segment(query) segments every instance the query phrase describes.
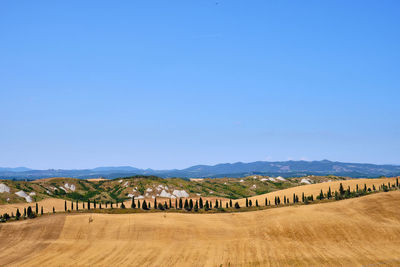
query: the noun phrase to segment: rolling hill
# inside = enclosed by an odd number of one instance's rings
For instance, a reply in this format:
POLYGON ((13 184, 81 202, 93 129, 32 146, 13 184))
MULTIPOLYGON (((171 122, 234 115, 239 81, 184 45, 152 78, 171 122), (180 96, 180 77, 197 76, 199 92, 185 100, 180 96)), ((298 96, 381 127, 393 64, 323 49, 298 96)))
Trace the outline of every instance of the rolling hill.
POLYGON ((140 169, 128 166, 116 167, 100 167, 92 169, 74 170, 56 170, 52 169, 46 170, 33 170, 21 168, 14 169, 6 168, 0 169, 0 179, 37 179, 53 177, 92 178, 102 177, 111 179, 120 177, 138 175, 154 175, 165 178, 175 177, 190 178, 207 178, 230 177, 243 177, 253 175, 295 177, 309 175, 317 175, 322 176, 329 175, 344 176, 356 178, 372 178, 382 176, 400 176, 400 165, 382 165, 358 163, 351 163, 335 162, 327 160, 321 161, 290 161, 272 162, 260 161, 248 163, 237 162, 213 165, 198 165, 179 170, 175 169, 171 170, 140 169))
POLYGON ((363 197, 322 204, 295 206, 251 212, 222 214, 194 214, 160 213, 114 215, 106 214, 80 214, 76 215, 60 214, 45 216, 31 220, 0 224, 0 256, 3 265, 22 266, 105 266, 113 265, 146 266, 261 266, 373 266, 377 265, 398 266, 400 262, 398 255, 400 244, 400 214, 398 210, 400 203, 400 191, 374 194, 363 197))

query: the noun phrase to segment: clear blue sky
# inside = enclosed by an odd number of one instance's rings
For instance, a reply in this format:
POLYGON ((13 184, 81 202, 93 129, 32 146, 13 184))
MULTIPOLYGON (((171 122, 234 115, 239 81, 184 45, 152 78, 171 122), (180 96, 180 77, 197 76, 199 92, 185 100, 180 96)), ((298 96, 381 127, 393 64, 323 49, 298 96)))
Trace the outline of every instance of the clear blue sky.
POLYGON ((142 168, 181 168, 196 164, 210 164, 241 161, 302 159, 311 160, 327 159, 340 161, 400 164, 400 1, 247 1, 243 0, 119 1, 98 1, 4 1, 0 2, 0 166, 25 166, 33 168, 89 168, 99 166, 129 165, 142 168))

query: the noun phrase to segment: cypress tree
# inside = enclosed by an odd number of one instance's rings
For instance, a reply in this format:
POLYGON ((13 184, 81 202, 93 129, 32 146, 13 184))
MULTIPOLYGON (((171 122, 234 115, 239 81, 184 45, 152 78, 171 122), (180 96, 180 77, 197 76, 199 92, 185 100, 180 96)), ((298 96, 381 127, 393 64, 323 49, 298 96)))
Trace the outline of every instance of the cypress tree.
POLYGON ((67 204, 65 200, 65 205, 64 206, 66 212, 67 210, 67 204))
POLYGON ((305 198, 304 192, 303 191, 302 196, 302 201, 304 204, 305 198))
POLYGON ((175 199, 175 209, 178 209, 177 199, 175 199))
POLYGON ((333 198, 332 197, 331 187, 330 186, 328 190, 327 197, 329 199, 333 198))
POLYGON ((339 193, 342 197, 344 194, 344 189, 342 183, 340 183, 339 192, 339 193))
POLYGON ((286 196, 284 196, 284 204, 286 204, 286 196))
POLYGON ((181 198, 179 198, 179 209, 182 209, 183 207, 183 203, 181 198))
POLYGON ((357 183, 356 188, 356 192, 359 192, 359 187, 357 183))
POLYGON ((41 215, 43 215, 43 206, 41 206, 41 215))
POLYGON ((376 191, 375 185, 373 185, 373 191, 376 191))
POLYGON ((27 211, 27 215, 29 218, 33 218, 34 216, 31 206, 28 206, 27 211))
POLYGON ((90 202, 89 198, 87 202, 88 210, 90 210, 90 202))
POLYGON ((138 200, 138 207, 140 210, 141 207, 140 200, 138 200))
POLYGON ((296 203, 300 202, 299 201, 299 199, 297 195, 296 196, 296 203))
POLYGON ((199 208, 202 209, 203 207, 203 201, 201 197, 200 196, 199 203, 199 208))
POLYGON ((184 209, 188 211, 189 210, 189 206, 187 198, 186 200, 185 198, 184 209))
POLYGON ((154 200, 154 209, 157 209, 157 201, 155 197, 154 200))
POLYGON ((85 202, 82 202, 83 210, 85 209, 85 202))
POLYGON ((240 206, 238 202, 235 202, 235 208, 238 209, 240 208, 240 206))
POLYGON ((232 199, 230 199, 229 204, 230 208, 234 207, 233 206, 232 203, 232 199))
POLYGON ((215 208, 218 208, 219 204, 217 199, 215 202, 215 208))
POLYGON ((78 210, 78 199, 76 202, 76 210, 78 210))
POLYGON ((277 205, 277 197, 275 195, 275 205, 277 205))
POLYGON ((198 201, 196 200, 194 207, 194 211, 197 212, 198 212, 199 206, 198 205, 198 201))
POLYGON ((171 210, 172 206, 172 202, 170 197, 169 202, 169 207, 171 210))
POLYGON ((258 200, 256 198, 256 207, 260 206, 258 204, 258 200))
POLYGON ((229 206, 228 203, 229 202, 226 202, 226 206, 227 210, 229 206))
POLYGON ((211 199, 209 202, 209 208, 212 209, 213 208, 211 199))
POLYGON ((364 192, 367 192, 367 187, 365 183, 364 186, 364 192))
POLYGON ((397 177, 396 180, 396 187, 399 187, 399 181, 397 177))
POLYGON ((93 202, 94 209, 96 209, 96 201, 94 199, 93 202))
POLYGON ((207 199, 204 206, 205 211, 208 211, 209 209, 209 203, 207 199))
POLYGON ((249 200, 248 206, 249 205, 251 208, 252 206, 252 200, 249 200))
POLYGON ((102 209, 102 204, 103 203, 99 202, 99 209, 102 209))
POLYGON ((73 201, 71 201, 71 210, 72 212, 74 208, 73 204, 73 201))
POLYGON ((164 208, 165 210, 168 209, 168 205, 166 201, 164 203, 164 208))
POLYGON ((147 206, 146 202, 147 201, 143 200, 142 208, 143 210, 147 210, 148 209, 147 206))
POLYGON ((55 209, 53 205, 53 213, 55 213, 55 209))
POLYGON ((38 203, 36 201, 35 209, 35 213, 38 214, 38 203))
POLYGON ((125 207, 124 202, 121 202, 120 208, 123 209, 127 208, 125 207))
POLYGON ((268 206, 268 201, 266 197, 265 200, 265 206, 268 206))
POLYGON ((278 201, 278 205, 280 205, 280 197, 278 195, 277 199, 278 201))
POLYGON ((296 196, 294 192, 293 195, 293 203, 296 203, 296 196))
POLYGON ((219 205, 221 209, 222 207, 222 201, 220 199, 220 205, 219 205))
POLYGON ((247 197, 246 199, 246 207, 250 206, 249 205, 249 202, 247 197))
POLYGON ((193 203, 192 199, 190 199, 189 203, 189 207, 191 211, 193 208, 193 203))
POLYGON ((151 209, 151 205, 150 200, 148 204, 148 209, 151 209))
POLYGON ((28 216, 27 215, 27 212, 25 207, 24 209, 24 217, 28 216))
POLYGON ((21 215, 21 214, 18 208, 17 207, 16 216, 16 220, 20 220, 19 219, 21 215))
POLYGON ((324 195, 323 194, 322 189, 321 189, 319 197, 320 200, 323 200, 324 199, 324 195))

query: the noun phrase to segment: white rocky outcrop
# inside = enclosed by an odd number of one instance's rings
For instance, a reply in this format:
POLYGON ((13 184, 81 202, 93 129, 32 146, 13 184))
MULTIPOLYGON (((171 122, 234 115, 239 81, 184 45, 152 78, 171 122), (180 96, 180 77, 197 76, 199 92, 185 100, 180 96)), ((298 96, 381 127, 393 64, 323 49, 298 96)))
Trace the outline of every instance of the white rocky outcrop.
POLYGON ((144 199, 144 196, 140 195, 135 199, 144 199))
POLYGON ((262 178, 262 179, 259 180, 261 181, 268 181, 270 179, 266 178, 262 178))
POLYGON ((311 184, 310 180, 305 178, 303 178, 300 183, 309 184, 311 184))
POLYGON ((148 188, 147 187, 146 192, 152 192, 153 191, 152 188, 148 188))
POLYGON ((282 181, 286 181, 286 179, 280 176, 279 176, 275 178, 277 179, 276 180, 282 181))
POLYGON ((73 184, 69 185, 67 182, 64 186, 66 188, 72 191, 75 191, 76 189, 75 185, 73 184))
POLYGON ((10 192, 10 188, 6 185, 2 183, 1 185, 0 183, 0 193, 4 193, 5 192, 9 193, 10 192))
POLYGON ((128 181, 126 181, 123 185, 124 187, 128 187, 128 181))
POLYGON ((184 190, 174 190, 172 194, 173 195, 180 198, 185 197, 189 197, 189 194, 184 190))
POLYGON ((161 197, 167 198, 171 198, 172 195, 165 190, 163 189, 159 195, 161 197))
POLYGON ((275 182, 277 181, 273 178, 268 178, 269 181, 275 182))
POLYGON ((244 182, 244 180, 242 179, 238 182, 244 182))
POLYGON ((29 196, 35 196, 37 194, 35 192, 31 192, 30 191, 29 196))
POLYGON ((21 191, 16 192, 15 194, 19 196, 20 197, 26 198, 25 199, 26 201, 30 203, 31 201, 32 203, 32 199, 31 196, 30 196, 25 192, 21 190, 21 191))

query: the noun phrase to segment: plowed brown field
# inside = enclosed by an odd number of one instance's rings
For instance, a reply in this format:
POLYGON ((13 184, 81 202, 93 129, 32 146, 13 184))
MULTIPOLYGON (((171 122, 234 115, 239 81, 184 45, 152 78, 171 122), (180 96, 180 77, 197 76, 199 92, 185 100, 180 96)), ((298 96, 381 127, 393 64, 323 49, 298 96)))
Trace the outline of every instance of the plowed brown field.
POLYGON ((375 194, 359 198, 320 204, 295 206, 251 212, 220 214, 145 213, 120 215, 102 214, 60 214, 45 216, 32 220, 0 224, 0 255, 1 265, 30 266, 207 266, 269 265, 276 266, 354 266, 369 265, 400 266, 400 191, 375 194), (91 216, 92 222, 88 223, 91 216))

